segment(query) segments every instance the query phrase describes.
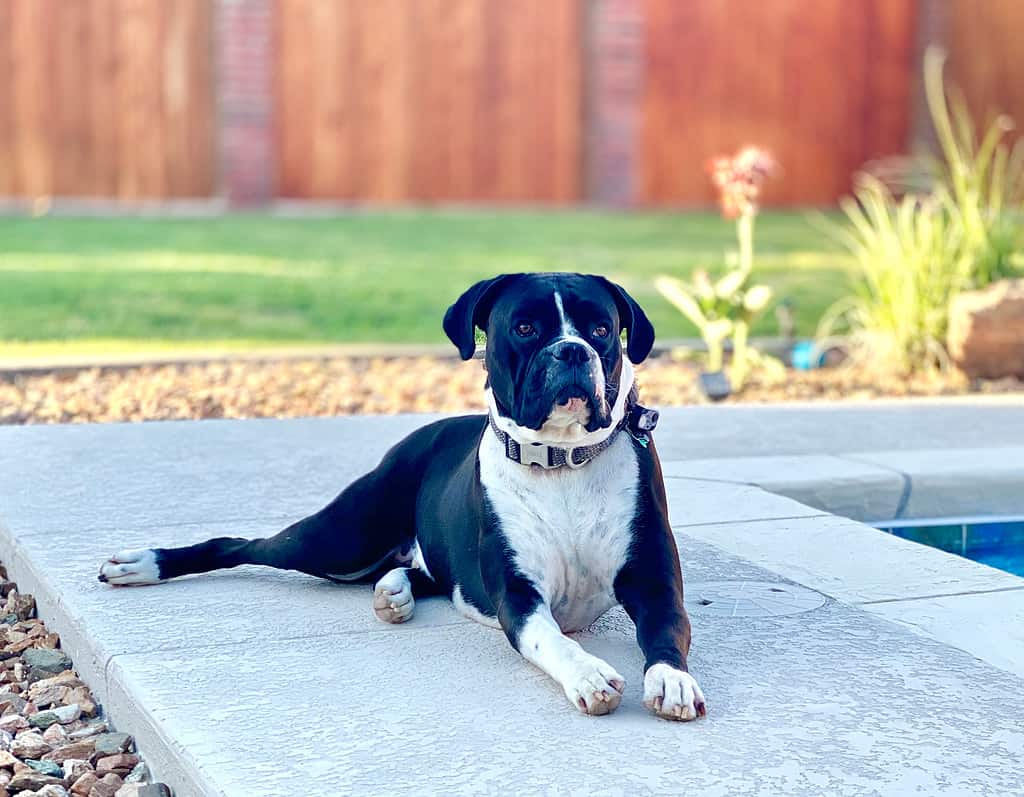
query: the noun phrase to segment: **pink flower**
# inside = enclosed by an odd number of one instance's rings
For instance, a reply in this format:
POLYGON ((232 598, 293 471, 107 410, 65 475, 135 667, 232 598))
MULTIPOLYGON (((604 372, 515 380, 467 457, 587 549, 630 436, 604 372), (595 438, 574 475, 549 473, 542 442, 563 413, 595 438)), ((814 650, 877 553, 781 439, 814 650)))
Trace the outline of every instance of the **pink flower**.
POLYGON ((758 209, 757 203, 764 180, 777 171, 777 164, 767 151, 753 146, 748 146, 741 149, 733 156, 718 156, 711 159, 708 166, 712 181, 719 192, 719 199, 723 215, 729 218, 735 218, 746 213, 756 213, 758 209))

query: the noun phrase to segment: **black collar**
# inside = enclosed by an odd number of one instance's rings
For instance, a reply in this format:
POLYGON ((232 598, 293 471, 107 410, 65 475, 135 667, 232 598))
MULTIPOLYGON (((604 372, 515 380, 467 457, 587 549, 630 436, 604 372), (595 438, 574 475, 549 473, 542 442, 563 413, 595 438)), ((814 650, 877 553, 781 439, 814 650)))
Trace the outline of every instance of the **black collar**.
POLYGON ((544 469, 553 469, 564 467, 575 469, 581 468, 611 446, 620 432, 625 429, 645 448, 649 441, 649 434, 657 425, 659 413, 655 410, 645 408, 636 403, 635 386, 627 400, 624 417, 604 440, 593 445, 564 448, 538 443, 522 443, 498 427, 493 414, 489 413, 488 417, 490 428, 503 445, 508 459, 525 466, 537 465, 544 469))

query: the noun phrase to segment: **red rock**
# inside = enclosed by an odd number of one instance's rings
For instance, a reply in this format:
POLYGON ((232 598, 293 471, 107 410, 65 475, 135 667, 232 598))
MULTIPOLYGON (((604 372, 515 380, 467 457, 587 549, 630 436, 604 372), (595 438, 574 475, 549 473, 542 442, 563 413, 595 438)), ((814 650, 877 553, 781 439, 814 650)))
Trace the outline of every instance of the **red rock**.
POLYGON ((39 759, 44 755, 50 752, 51 748, 49 744, 43 740, 42 736, 37 732, 26 732, 18 735, 14 740, 11 746, 11 751, 14 755, 24 759, 39 759))
POLYGON ((52 761, 58 763, 62 763, 67 760, 72 759, 88 760, 93 754, 95 746, 94 742, 89 739, 64 745, 44 755, 41 760, 52 761))
POLYGON ((44 775, 31 769, 28 769, 16 774, 9 784, 9 790, 16 793, 23 790, 36 791, 47 785, 62 785, 62 779, 44 775))
POLYGON ((106 775, 95 783, 88 794, 88 797, 115 797, 116 793, 123 785, 123 779, 115 774, 111 773, 106 775))
POLYGON ((109 772, 115 772, 122 775, 126 774, 138 764, 139 760, 138 756, 128 753, 122 753, 101 758, 96 763, 96 772, 101 776, 109 772))
POLYGON ((13 734, 29 727, 29 723, 24 717, 17 713, 13 713, 0 717, 0 730, 13 734))
POLYGON ((948 346, 950 355, 956 364, 969 376, 993 379, 1008 377, 1024 378, 1024 279, 997 281, 983 290, 962 292, 951 304, 948 333, 948 346))
POLYGON ((71 793, 80 797, 87 797, 95 784, 99 783, 99 778, 92 772, 86 772, 75 780, 70 789, 71 793))

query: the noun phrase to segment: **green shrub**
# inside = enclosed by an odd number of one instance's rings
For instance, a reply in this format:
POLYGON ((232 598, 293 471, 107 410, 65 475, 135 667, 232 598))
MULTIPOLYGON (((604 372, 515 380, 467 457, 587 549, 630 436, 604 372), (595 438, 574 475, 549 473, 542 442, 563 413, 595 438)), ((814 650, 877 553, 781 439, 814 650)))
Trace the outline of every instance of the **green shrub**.
POLYGON ((1024 139, 1008 140, 1014 128, 1013 120, 1004 115, 997 115, 980 136, 962 94, 954 87, 947 88, 943 73, 946 53, 934 45, 926 51, 923 69, 926 100, 940 150, 938 157, 891 158, 871 165, 868 169, 898 193, 929 194, 939 188, 944 188, 952 201, 948 211, 957 217, 971 252, 971 285, 982 288, 995 280, 1015 274, 1015 263, 1024 244, 1024 139))
POLYGON ((853 198, 847 197, 840 204, 849 224, 836 228, 836 235, 853 257, 863 277, 854 295, 835 304, 823 318, 817 335, 826 339, 840 333, 848 334, 851 354, 856 362, 870 362, 882 370, 913 371, 946 365, 945 343, 950 301, 970 281, 974 251, 952 197, 941 186, 924 199, 908 194, 897 200, 883 182, 869 175, 860 175, 853 198))

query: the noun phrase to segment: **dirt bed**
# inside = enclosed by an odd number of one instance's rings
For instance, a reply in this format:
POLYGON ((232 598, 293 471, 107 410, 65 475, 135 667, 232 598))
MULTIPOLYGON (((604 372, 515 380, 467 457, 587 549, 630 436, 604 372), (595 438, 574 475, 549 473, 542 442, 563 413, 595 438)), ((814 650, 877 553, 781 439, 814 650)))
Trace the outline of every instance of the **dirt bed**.
MULTIPOLYGON (((481 362, 419 357, 415 358, 350 358, 264 362, 238 362, 100 370, 88 369, 66 373, 0 376, 0 424, 108 422, 179 419, 319 416, 376 413, 481 410, 484 375, 481 362)), ((843 368, 805 372, 788 371, 784 377, 768 381, 754 377, 740 395, 731 397, 727 402, 775 402, 801 400, 842 399, 1024 392, 1024 383, 1017 380, 971 382, 958 372, 908 378, 882 375, 862 369, 843 368)), ((651 359, 638 369, 642 400, 648 405, 662 407, 702 402, 695 365, 665 357, 651 359)))

